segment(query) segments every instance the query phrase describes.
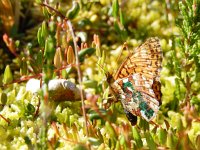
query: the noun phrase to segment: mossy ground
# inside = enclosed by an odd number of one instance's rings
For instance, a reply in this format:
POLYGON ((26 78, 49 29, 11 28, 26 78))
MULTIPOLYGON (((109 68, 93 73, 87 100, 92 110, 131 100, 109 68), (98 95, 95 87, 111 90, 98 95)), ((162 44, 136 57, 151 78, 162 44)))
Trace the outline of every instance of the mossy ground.
MULTIPOLYGON (((23 77, 31 77, 41 78, 40 73, 45 74, 45 79, 55 78, 59 75, 60 77, 69 79, 79 87, 77 71, 73 68, 61 69, 55 72, 55 65, 51 75, 45 68, 52 64, 54 55, 53 51, 59 47, 63 50, 62 58, 64 62, 73 62, 74 55, 68 51, 68 54, 64 54, 65 49, 71 45, 74 50, 70 34, 64 31, 68 31, 65 26, 60 26, 63 22, 62 18, 57 14, 33 1, 24 0, 12 4, 11 9, 6 9, 16 23, 12 28, 5 23, 6 19, 6 14, 0 11, 0 32, 1 38, 6 33, 12 38, 14 42, 4 38, 4 41, 0 40, 0 52, 1 56, 0 61, 0 82, 1 86, 0 91, 1 100, 0 105, 0 149, 75 149, 140 149, 200 149, 200 116, 199 105, 200 103, 198 78, 199 74, 198 63, 190 63, 199 59, 198 47, 195 53, 188 51, 186 56, 184 52, 185 47, 177 44, 176 38, 183 40, 184 36, 180 27, 176 26, 175 21, 177 18, 184 20, 184 9, 191 9, 195 11, 195 1, 186 1, 185 8, 178 4, 177 0, 169 1, 147 0, 119 1, 120 6, 114 6, 117 1, 108 1, 104 0, 87 2, 78 0, 79 8, 73 8, 71 2, 59 1, 60 5, 55 9, 65 15, 69 10, 76 14, 70 14, 71 20, 75 34, 79 36, 81 40, 78 44, 81 48, 81 42, 88 45, 82 48, 89 48, 94 47, 96 51, 89 50, 83 56, 80 64, 84 91, 89 93, 86 97, 85 104, 87 119, 88 138, 87 136, 85 122, 81 108, 81 101, 67 101, 57 102, 51 101, 45 106, 44 99, 45 91, 40 91, 38 95, 26 91, 26 81, 23 77), (163 52, 163 60, 161 76, 162 90, 162 106, 153 124, 148 123, 140 118, 136 126, 132 127, 125 115, 120 102, 116 103, 111 100, 106 79, 105 70, 114 73, 128 53, 143 42, 147 37, 159 37, 163 52), (128 49, 121 50, 125 41, 128 49), (195 81, 190 84, 184 84, 186 80, 195 81), (45 44, 45 39, 49 39, 51 45, 45 44), (71 60, 64 60, 64 56, 70 56, 71 60), (41 35, 37 34, 39 27, 42 29, 41 35), (9 67, 10 71, 5 71, 7 64, 9 67), (94 35, 98 35, 97 40, 93 39, 94 35), (184 70, 181 66, 186 66, 184 70), (185 103, 185 99, 190 99, 185 103), (45 50, 46 54, 42 55, 45 50), (21 12, 14 11, 14 9, 21 12)), ((53 9, 57 4, 54 0, 50 5, 53 9)), ((190 22, 192 20, 185 20, 184 25, 190 22)), ((1 9, 5 9, 2 4, 1 9)), ((198 43, 198 39, 194 42, 198 43)))

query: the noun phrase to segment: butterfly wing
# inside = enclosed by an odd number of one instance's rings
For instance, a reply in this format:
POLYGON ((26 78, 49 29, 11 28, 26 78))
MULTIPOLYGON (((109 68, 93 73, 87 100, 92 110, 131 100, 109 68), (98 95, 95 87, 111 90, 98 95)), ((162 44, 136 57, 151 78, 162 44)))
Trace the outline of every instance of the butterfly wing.
POLYGON ((146 40, 147 41, 135 49, 135 51, 129 55, 121 65, 118 70, 114 77, 115 80, 129 76, 130 74, 139 73, 140 73, 146 76, 147 78, 152 79, 155 77, 158 77, 159 79, 161 69, 162 55, 161 47, 158 38, 150 38, 146 40))
MULTIPOLYGON (((140 116, 146 120, 149 121, 153 119, 159 109, 159 105, 161 104, 161 91, 160 76, 162 57, 162 53, 158 38, 149 38, 146 42, 141 45, 132 53, 127 57, 118 70, 114 77, 115 81, 112 85, 112 88, 114 92, 122 102, 124 108, 128 118, 131 116, 130 113, 133 115, 140 116)), ((129 120, 134 124, 136 123, 131 121, 136 119, 134 119, 129 120)))
POLYGON ((124 78, 121 78, 115 81, 112 86, 115 91, 114 93, 118 96, 117 99, 121 100, 123 106, 125 110, 127 117, 131 122, 132 124, 136 124, 129 119, 132 118, 129 113, 136 116, 140 116, 144 119, 148 121, 150 121, 154 118, 157 113, 159 109, 159 101, 155 98, 155 94, 152 88, 151 87, 150 81, 147 80, 144 75, 138 74, 140 73, 136 73, 124 78))

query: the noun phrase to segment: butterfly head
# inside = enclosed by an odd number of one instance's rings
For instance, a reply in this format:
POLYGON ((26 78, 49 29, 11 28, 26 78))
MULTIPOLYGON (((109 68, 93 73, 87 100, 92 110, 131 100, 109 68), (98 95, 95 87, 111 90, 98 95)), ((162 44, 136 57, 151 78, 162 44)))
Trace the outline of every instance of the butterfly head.
POLYGON ((105 73, 106 77, 106 80, 109 85, 113 83, 115 81, 113 76, 110 72, 106 72, 108 73, 105 73))

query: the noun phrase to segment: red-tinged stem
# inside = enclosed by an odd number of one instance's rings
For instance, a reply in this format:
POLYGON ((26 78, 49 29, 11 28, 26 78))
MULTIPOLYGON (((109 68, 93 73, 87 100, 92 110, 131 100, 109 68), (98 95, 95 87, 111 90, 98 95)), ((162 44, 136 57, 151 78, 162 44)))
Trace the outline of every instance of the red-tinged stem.
POLYGON ((55 14, 57 14, 64 19, 67 19, 64 15, 52 7, 47 4, 43 3, 40 3, 41 6, 44 6, 50 9, 50 10, 54 10, 53 11, 57 13, 55 14))
POLYGON ((79 90, 80 89, 81 96, 82 108, 83 114, 85 121, 85 125, 87 138, 89 136, 88 132, 87 119, 85 110, 85 106, 83 93, 82 84, 81 72, 79 60, 78 55, 77 45, 74 32, 73 31, 72 25, 70 21, 68 20, 66 20, 67 23, 69 27, 72 37, 74 45, 75 53, 76 61, 78 76, 80 86, 79 90))
POLYGON ((9 124, 10 124, 10 121, 4 117, 0 114, 0 117, 4 120, 9 124))

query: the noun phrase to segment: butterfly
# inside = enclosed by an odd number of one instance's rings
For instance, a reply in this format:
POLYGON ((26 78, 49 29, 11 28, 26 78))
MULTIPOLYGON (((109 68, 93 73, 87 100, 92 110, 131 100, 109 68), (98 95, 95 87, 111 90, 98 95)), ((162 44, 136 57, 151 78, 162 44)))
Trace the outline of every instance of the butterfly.
POLYGON ((161 88, 160 77, 162 58, 162 52, 158 37, 153 37, 148 39, 131 53, 128 56, 123 62, 117 71, 114 76, 110 74, 107 75, 107 82, 109 83, 111 92, 117 100, 120 100, 123 106, 125 112, 128 119, 132 125, 136 125, 137 121, 137 115, 149 122, 154 118, 159 110, 161 103, 161 95, 162 97, 161 88))

